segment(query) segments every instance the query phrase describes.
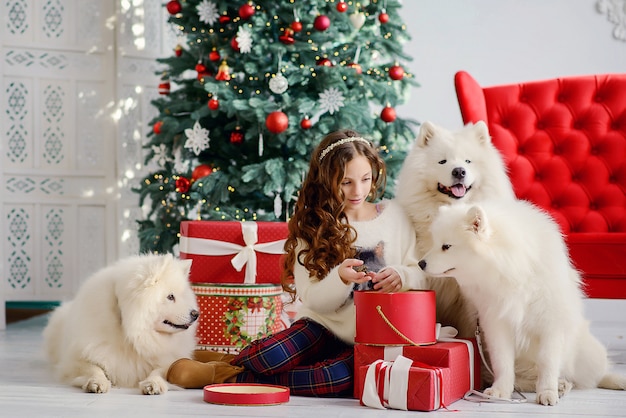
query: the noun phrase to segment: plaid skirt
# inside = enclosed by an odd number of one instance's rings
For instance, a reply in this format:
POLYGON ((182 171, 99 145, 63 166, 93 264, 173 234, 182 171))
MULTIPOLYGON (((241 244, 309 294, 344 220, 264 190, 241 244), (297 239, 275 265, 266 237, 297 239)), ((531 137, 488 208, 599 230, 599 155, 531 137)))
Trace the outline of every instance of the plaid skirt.
POLYGON ((353 346, 345 343, 320 324, 308 318, 303 318, 296 321, 288 328, 275 334, 254 341, 243 349, 231 363, 246 368, 236 377, 237 382, 273 384, 289 387, 291 395, 302 396, 331 397, 352 397, 353 390, 354 362, 353 346))

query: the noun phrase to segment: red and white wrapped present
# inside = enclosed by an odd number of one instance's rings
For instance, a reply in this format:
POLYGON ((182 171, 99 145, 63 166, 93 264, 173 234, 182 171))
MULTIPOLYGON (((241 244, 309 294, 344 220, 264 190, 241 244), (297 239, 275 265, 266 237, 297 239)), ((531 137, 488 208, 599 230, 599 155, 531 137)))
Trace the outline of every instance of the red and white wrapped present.
POLYGON ((361 371, 359 383, 363 388, 360 400, 363 405, 379 409, 392 409, 426 411, 435 410, 450 403, 445 388, 445 382, 450 379, 451 369, 444 367, 437 367, 419 363, 400 355, 392 362, 378 360, 368 366, 361 366, 361 371))
POLYGON ((284 244, 288 234, 288 228, 286 222, 220 221, 182 221, 180 228, 180 239, 179 243, 180 259, 193 259, 190 274, 190 282, 195 283, 271 284, 280 283, 281 259, 284 253, 284 244))
POLYGON ((199 322, 197 330, 198 343, 196 348, 235 354, 252 341, 280 331, 287 327, 282 317, 282 294, 284 289, 279 285, 192 284, 192 289, 196 295, 200 311, 199 322))
POLYGON ((415 362, 412 367, 429 370, 411 371, 409 375, 409 380, 414 379, 421 382, 428 378, 428 389, 422 392, 409 394, 408 398, 410 402, 406 408, 413 409, 415 405, 421 408, 428 404, 433 409, 414 409, 418 410, 432 410, 459 400, 471 389, 480 390, 480 357, 475 339, 441 338, 437 343, 427 346, 377 346, 362 344, 356 344, 354 353, 355 365, 355 376, 354 397, 362 400, 366 375, 370 366, 380 360, 388 362, 396 360, 400 355, 415 362), (421 399, 413 399, 418 395, 421 399))

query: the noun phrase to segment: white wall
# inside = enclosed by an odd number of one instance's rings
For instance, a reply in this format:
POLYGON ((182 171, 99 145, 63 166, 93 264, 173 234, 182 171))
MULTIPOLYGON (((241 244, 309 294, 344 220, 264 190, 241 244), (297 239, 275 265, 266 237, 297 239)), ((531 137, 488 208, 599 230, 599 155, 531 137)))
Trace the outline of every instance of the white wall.
MULTIPOLYGON (((409 103, 397 109, 402 116, 414 118, 419 122, 428 120, 451 129, 460 127, 462 122, 453 83, 454 74, 460 70, 468 71, 480 84, 485 86, 569 75, 621 72, 626 72, 626 41, 618 40, 612 36, 614 25, 608 21, 606 14, 599 13, 596 8, 597 0, 405 0, 403 6, 403 15, 411 17, 404 19, 412 39, 404 49, 414 60, 406 65, 421 86, 413 89, 409 103)), ((626 19, 626 0, 617 0, 624 8, 621 19, 626 19)))
MULTIPOLYGON (((460 70, 468 71, 480 84, 485 86, 571 75, 618 72, 626 73, 626 41, 617 40, 612 35, 615 26, 596 9, 597 0, 405 0, 403 6, 404 19, 412 40, 404 46, 406 51, 414 60, 406 65, 421 86, 414 89, 409 102, 398 109, 400 114, 421 121, 429 120, 452 130, 463 126, 454 88, 454 74, 460 70)), ((611 350, 625 345, 626 325, 615 326, 614 320, 624 325, 623 314, 626 310, 626 300, 595 300, 585 300, 586 315, 592 320, 592 330, 611 350)), ((620 17, 626 20, 626 0, 617 0, 624 8, 620 17)))

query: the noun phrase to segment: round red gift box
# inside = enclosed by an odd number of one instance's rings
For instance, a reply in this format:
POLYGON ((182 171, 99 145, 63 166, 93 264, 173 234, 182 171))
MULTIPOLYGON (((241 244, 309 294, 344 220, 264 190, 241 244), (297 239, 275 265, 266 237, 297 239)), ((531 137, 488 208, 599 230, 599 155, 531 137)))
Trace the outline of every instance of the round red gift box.
POLYGON ((290 394, 289 388, 283 386, 248 383, 233 383, 229 384, 218 384, 208 385, 204 387, 204 401, 209 403, 227 405, 238 405, 242 406, 257 405, 273 405, 288 402, 290 394))
POLYGON ((412 290, 407 292, 391 293, 381 293, 373 291, 354 291, 354 300, 356 311, 356 332, 355 341, 358 343, 374 345, 427 345, 436 343, 436 307, 435 292, 430 290, 412 290))

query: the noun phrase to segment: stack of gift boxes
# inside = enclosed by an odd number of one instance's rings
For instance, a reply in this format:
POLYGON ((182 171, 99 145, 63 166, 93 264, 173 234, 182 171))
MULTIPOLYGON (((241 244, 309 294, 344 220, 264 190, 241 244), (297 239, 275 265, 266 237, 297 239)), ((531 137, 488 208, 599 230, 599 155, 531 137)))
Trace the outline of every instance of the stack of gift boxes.
POLYGON ((357 330, 354 356, 355 366, 354 396, 364 405, 371 407, 423 411, 431 411, 446 407, 465 396, 471 389, 480 389, 480 356, 474 339, 462 339, 450 337, 456 333, 446 330, 450 335, 444 337, 435 319, 435 294, 430 291, 412 291, 410 292, 385 294, 372 292, 355 292, 357 330))
POLYGON ((192 259, 190 281, 197 298, 200 311, 199 324, 197 329, 198 349, 205 349, 235 354, 251 341, 279 331, 288 326, 283 319, 283 290, 280 283, 281 261, 284 251, 283 246, 288 233, 287 224, 283 222, 221 221, 183 221, 181 225, 179 247, 181 259, 192 259))

